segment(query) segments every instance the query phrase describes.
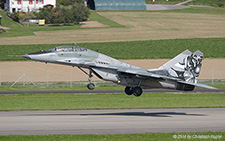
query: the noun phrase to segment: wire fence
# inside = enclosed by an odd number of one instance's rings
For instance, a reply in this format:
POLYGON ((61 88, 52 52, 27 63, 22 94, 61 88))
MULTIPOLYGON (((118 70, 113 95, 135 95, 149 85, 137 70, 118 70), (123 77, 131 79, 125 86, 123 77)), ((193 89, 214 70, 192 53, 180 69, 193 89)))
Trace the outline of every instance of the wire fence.
MULTIPOLYGON (((13 83, 14 82, 2 82, 0 87, 3 88, 24 88, 22 87, 30 88, 34 87, 45 88, 67 88, 82 87, 86 87, 89 82, 87 81, 85 82, 71 82, 73 83, 67 82, 49 82, 48 84, 45 82, 35 82, 35 85, 33 85, 33 83, 28 82, 22 83, 24 82, 20 82, 16 83, 13 87, 11 87, 13 83)), ((96 88, 97 87, 114 87, 119 85, 116 84, 111 82, 97 81, 95 83, 96 88)))
MULTIPOLYGON (((1 71, 0 73, 0 88, 20 88, 25 87, 29 88, 34 87, 46 88, 51 87, 63 87, 67 88, 78 87, 86 87, 86 85, 90 82, 86 81, 73 81, 72 77, 72 73, 71 71, 70 78, 69 77, 67 81, 49 81, 49 76, 48 72, 45 81, 39 82, 33 82, 23 71, 23 73, 18 79, 13 82, 2 82, 1 79, 1 71)), ((95 81, 95 77, 93 77, 92 82, 93 83, 98 87, 111 87, 118 86, 118 85, 112 82, 104 81, 95 81)), ((200 80, 197 82, 203 83, 209 85, 221 85, 219 86, 225 85, 225 80, 215 80, 213 76, 211 80, 200 80)))
MULTIPOLYGON (((73 81, 72 70, 70 74, 70 79, 69 77, 65 80, 67 81, 50 81, 49 76, 50 75, 48 71, 46 77, 43 82, 42 80, 41 82, 37 81, 33 82, 33 80, 27 75, 26 75, 25 71, 24 71, 21 76, 17 78, 14 82, 10 81, 11 82, 2 82, 1 77, 1 71, 0 74, 0 87, 5 88, 12 88, 33 87, 68 87, 68 88, 75 87, 82 87, 86 86, 89 82, 90 81, 73 81)), ((95 84, 95 86, 99 87, 106 86, 106 87, 117 86, 115 83, 106 81, 99 81, 99 78, 96 82, 96 76, 92 77, 92 81, 91 82, 95 84)))
MULTIPOLYGON (((22 87, 31 88, 37 87, 42 88, 67 88, 82 87, 86 87, 89 82, 87 81, 84 81, 80 82, 48 82, 48 84, 45 82, 35 82, 35 86, 33 83, 29 82, 19 82, 15 84, 12 88, 24 88, 22 87)), ((118 86, 118 85, 112 82, 104 81, 96 81, 94 82, 96 87, 113 87, 118 86)), ((225 87, 225 80, 214 80, 213 85, 211 80, 200 80, 199 82, 204 84, 217 86, 220 85, 222 86, 223 84, 225 87)), ((0 88, 10 88, 13 84, 13 82, 3 82, 0 84, 0 88)))

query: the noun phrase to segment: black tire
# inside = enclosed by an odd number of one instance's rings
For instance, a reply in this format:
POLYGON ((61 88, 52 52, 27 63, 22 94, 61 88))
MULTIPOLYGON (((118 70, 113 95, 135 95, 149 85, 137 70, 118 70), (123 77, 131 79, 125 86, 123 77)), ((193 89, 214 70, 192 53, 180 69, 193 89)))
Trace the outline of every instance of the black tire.
POLYGON ((137 97, 142 95, 142 91, 143 92, 141 87, 137 87, 133 88, 133 95, 137 97))
POLYGON ((88 89, 91 90, 95 89, 95 85, 93 83, 89 83, 87 86, 88 89))
POLYGON ((128 95, 132 95, 133 93, 133 88, 131 87, 127 87, 129 86, 125 87, 125 93, 128 95))

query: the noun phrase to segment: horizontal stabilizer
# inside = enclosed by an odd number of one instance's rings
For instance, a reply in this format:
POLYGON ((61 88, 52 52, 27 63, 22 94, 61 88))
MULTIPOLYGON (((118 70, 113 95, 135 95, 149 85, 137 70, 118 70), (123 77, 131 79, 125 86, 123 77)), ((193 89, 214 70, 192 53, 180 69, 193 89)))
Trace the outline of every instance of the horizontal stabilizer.
POLYGON ((219 88, 212 87, 201 83, 197 83, 196 86, 203 87, 204 88, 217 90, 219 88))
POLYGON ((205 88, 210 89, 215 89, 213 90, 219 89, 211 86, 205 85, 207 84, 198 83, 194 83, 183 81, 177 81, 180 83, 191 85, 205 88))

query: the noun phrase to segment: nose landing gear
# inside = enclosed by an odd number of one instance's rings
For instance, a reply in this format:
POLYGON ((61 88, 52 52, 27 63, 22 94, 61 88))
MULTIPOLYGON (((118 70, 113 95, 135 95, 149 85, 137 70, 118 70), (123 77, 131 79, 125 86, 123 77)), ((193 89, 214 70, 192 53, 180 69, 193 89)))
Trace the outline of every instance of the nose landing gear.
POLYGON ((95 84, 93 83, 91 83, 91 77, 93 77, 92 72, 91 68, 90 70, 89 68, 89 74, 80 67, 78 67, 79 69, 87 75, 88 75, 88 79, 89 83, 87 86, 88 89, 90 90, 94 90, 95 88, 95 84))
POLYGON ((88 77, 89 85, 88 83, 87 87, 89 90, 94 90, 95 88, 95 87, 94 83, 91 83, 91 77, 93 77, 91 69, 89 71, 89 76, 88 74, 89 78, 88 77))
POLYGON ((95 87, 94 83, 89 83, 87 86, 88 89, 91 90, 95 89, 95 87))

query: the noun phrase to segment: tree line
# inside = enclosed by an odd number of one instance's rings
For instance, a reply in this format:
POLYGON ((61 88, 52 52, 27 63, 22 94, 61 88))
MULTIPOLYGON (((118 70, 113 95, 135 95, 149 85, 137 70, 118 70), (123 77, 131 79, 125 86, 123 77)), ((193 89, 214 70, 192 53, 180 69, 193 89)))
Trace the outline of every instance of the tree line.
POLYGON ((88 18, 90 14, 89 9, 84 5, 83 0, 57 0, 57 6, 54 8, 45 8, 39 9, 39 12, 26 12, 28 13, 20 12, 11 13, 8 11, 6 11, 7 15, 13 19, 14 21, 21 22, 27 21, 31 19, 45 19, 46 24, 68 24, 66 23, 78 24, 82 21, 86 21, 88 18))
POLYGON ((56 8, 53 9, 49 8, 42 8, 38 14, 37 12, 37 18, 40 19, 45 19, 45 22, 48 24, 55 24, 68 23, 72 23, 77 24, 82 21, 87 20, 90 14, 89 9, 83 4, 83 0, 58 0, 56 8))

